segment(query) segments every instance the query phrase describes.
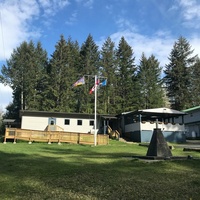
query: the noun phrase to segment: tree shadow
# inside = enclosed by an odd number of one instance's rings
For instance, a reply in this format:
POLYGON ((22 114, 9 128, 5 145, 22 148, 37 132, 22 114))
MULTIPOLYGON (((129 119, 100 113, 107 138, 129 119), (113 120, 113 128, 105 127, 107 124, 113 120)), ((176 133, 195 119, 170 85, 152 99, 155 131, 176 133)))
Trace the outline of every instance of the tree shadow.
POLYGON ((183 199, 188 199, 192 196, 194 200, 199 194, 199 185, 198 181, 200 177, 199 167, 200 165, 200 160, 180 161, 174 161, 146 163, 136 159, 128 159, 123 157, 123 155, 133 155, 133 153, 120 152, 116 153, 104 152, 99 152, 95 149, 82 146, 78 148, 66 145, 61 148, 54 146, 45 146, 46 144, 39 147, 33 154, 19 153, 15 153, 7 151, 0 151, 0 185, 1 199, 161 199, 183 199), (168 169, 174 168, 173 171, 168 169), (176 189, 177 182, 179 183, 176 189))

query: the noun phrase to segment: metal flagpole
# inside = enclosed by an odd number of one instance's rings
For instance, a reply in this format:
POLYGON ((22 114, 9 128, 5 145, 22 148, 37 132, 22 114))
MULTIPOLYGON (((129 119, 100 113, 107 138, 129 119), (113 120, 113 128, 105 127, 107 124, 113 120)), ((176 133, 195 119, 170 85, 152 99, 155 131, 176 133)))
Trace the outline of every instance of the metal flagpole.
POLYGON ((90 76, 95 78, 94 88, 95 89, 91 91, 94 91, 95 95, 94 110, 94 146, 98 145, 97 144, 97 87, 99 84, 98 79, 102 78, 106 78, 106 77, 94 75, 83 75, 86 76, 90 77, 90 76))
POLYGON ((95 131, 94 129, 94 145, 95 147, 97 143, 96 139, 97 141, 97 129, 96 131, 97 123, 97 118, 96 114, 97 116, 96 110, 97 104, 96 106, 97 102, 97 75, 95 75, 95 85, 94 85, 95 87, 94 91, 95 89, 95 104, 94 102, 95 106, 94 108, 95 112, 94 127, 95 131))

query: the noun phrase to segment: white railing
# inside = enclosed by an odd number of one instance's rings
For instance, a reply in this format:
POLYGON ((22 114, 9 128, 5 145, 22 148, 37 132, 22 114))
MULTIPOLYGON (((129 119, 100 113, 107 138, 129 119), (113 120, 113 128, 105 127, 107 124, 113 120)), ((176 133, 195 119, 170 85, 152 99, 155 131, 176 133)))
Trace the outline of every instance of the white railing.
MULTIPOLYGON (((125 128, 125 132, 130 132, 142 130, 152 130, 156 128, 156 122, 142 121, 143 122, 138 122, 126 125, 125 128)), ((185 127, 184 124, 174 123, 168 123, 158 122, 158 128, 159 128, 163 131, 185 131, 185 127)))

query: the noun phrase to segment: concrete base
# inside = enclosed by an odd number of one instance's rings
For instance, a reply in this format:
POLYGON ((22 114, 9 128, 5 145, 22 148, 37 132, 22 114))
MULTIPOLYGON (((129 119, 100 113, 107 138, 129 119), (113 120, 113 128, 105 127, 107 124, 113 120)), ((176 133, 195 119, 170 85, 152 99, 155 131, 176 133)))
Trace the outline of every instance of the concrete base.
POLYGON ((168 157, 154 156, 132 156, 132 158, 137 158, 143 160, 161 160, 159 161, 164 160, 188 160, 193 159, 193 157, 189 155, 188 156, 184 157, 186 156, 174 156, 168 157))

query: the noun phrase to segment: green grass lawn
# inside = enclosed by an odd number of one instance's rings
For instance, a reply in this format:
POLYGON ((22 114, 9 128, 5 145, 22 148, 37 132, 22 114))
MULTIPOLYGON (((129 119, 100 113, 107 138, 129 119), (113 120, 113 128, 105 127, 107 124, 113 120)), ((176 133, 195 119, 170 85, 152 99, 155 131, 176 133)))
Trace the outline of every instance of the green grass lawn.
POLYGON ((0 143, 0 199, 41 199, 85 199, 94 199, 133 200, 138 199, 167 200, 171 199, 190 200, 200 199, 200 153, 196 152, 186 152, 180 148, 176 148, 172 151, 173 155, 184 156, 191 155, 196 159, 188 160, 172 160, 148 162, 142 160, 130 158, 134 155, 146 155, 147 147, 115 141, 110 141, 110 145, 93 147, 85 145, 59 144, 34 143, 30 145, 24 142, 20 142, 16 144, 9 143, 5 144, 0 143))

